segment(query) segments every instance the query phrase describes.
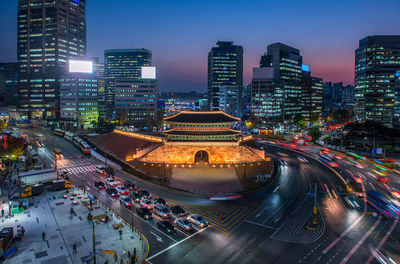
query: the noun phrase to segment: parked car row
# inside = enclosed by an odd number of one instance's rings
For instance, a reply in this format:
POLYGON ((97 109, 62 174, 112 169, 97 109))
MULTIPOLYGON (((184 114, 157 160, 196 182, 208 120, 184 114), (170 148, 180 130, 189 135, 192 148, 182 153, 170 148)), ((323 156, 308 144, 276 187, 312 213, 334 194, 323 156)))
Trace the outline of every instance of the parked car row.
POLYGON ((207 227, 208 223, 202 216, 195 214, 190 216, 181 206, 177 205, 169 207, 164 199, 160 197, 154 197, 146 190, 137 188, 135 184, 128 180, 121 184, 112 177, 108 177, 108 174, 101 171, 99 166, 99 170, 98 172, 106 176, 105 181, 99 180, 95 181, 94 187, 100 190, 105 190, 107 195, 114 197, 119 197, 119 204, 133 211, 135 203, 137 208, 135 211, 140 217, 146 220, 152 219, 154 215, 158 215, 162 220, 157 222, 157 227, 168 233, 172 233, 175 229, 174 225, 179 228, 188 231, 192 230, 196 226, 200 228, 207 227), (173 225, 169 220, 174 215, 173 225))

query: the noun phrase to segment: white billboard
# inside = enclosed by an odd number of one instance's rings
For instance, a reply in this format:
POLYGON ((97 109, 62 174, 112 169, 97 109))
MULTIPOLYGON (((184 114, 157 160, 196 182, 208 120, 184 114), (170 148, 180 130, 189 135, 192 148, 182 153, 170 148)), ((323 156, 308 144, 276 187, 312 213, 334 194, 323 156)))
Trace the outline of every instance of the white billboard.
POLYGON ((144 79, 156 79, 156 67, 152 67, 142 66, 141 69, 141 78, 144 79))
POLYGON ((72 72, 83 73, 91 73, 93 72, 93 68, 92 61, 76 60, 69 60, 69 72, 74 73, 72 72))

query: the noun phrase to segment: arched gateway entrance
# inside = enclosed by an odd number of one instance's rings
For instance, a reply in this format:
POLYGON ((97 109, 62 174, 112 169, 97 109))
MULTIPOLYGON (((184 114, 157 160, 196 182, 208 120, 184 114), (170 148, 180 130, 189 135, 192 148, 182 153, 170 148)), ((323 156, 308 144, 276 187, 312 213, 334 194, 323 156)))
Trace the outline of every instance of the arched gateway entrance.
POLYGON ((203 150, 199 150, 201 151, 197 151, 195 155, 195 163, 208 163, 209 161, 209 157, 207 152, 203 150))

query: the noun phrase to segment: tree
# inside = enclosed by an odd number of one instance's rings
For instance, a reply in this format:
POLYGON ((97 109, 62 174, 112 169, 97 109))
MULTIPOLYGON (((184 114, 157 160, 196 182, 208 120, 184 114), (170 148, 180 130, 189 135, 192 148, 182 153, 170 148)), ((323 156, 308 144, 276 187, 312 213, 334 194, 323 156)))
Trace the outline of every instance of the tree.
POLYGON ((330 145, 331 143, 331 138, 327 136, 325 137, 321 140, 325 143, 323 144, 330 145))
POLYGON ((19 138, 16 138, 8 136, 7 137, 3 137, 2 141, 0 143, 0 156, 2 160, 9 161, 13 161, 18 160, 19 157, 24 154, 24 143, 23 139, 19 138))
POLYGON ((318 121, 319 117, 319 114, 317 113, 311 113, 310 119, 310 123, 314 124, 314 123, 318 121))
POLYGON ((126 108, 122 108, 120 114, 119 124, 122 125, 126 125, 128 122, 127 113, 125 109, 126 108))
POLYGON ((320 138, 322 134, 321 133, 320 129, 317 127, 313 127, 315 128, 310 128, 308 131, 308 136, 309 134, 312 138, 312 139, 314 142, 320 138))
POLYGON ((7 128, 8 124, 5 120, 0 120, 0 131, 6 128, 7 128))

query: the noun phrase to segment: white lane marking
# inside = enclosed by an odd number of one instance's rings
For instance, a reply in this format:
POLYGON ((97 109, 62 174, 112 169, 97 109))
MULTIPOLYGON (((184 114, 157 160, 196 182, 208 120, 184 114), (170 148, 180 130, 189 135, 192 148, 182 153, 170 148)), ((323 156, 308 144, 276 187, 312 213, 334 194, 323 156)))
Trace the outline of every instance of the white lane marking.
POLYGON ((375 190, 377 189, 375 187, 371 182, 369 183, 372 189, 375 190))
POLYGON ((278 190, 280 186, 279 185, 274 189, 273 193, 274 193, 278 190))
POLYGON ((370 256, 365 264, 369 264, 374 258, 374 253, 380 250, 394 229, 397 224, 399 219, 398 220, 398 216, 395 221, 393 223, 388 231, 385 235, 381 240, 377 247, 375 248, 373 252, 370 256))
POLYGON ((255 222, 248 220, 245 221, 245 222, 256 225, 271 229, 274 229, 274 227, 265 225, 255 222))
POLYGON ((346 256, 340 263, 341 264, 345 264, 358 249, 363 243, 370 235, 378 225, 380 222, 382 217, 381 214, 375 223, 361 239, 354 247, 346 256))
POLYGON ((172 245, 164 249, 150 257, 146 259, 148 261, 156 257, 165 252, 182 243, 189 239, 206 230, 210 227, 208 226, 207 228, 201 229, 195 233, 187 237, 172 245))
POLYGON ((162 238, 160 237, 156 234, 151 231, 148 232, 152 234, 157 238, 157 241, 162 242, 163 242, 162 238))
POLYGON ((325 254, 329 252, 344 236, 349 232, 362 220, 365 215, 364 213, 350 226, 337 238, 326 248, 322 251, 322 254, 325 254))

